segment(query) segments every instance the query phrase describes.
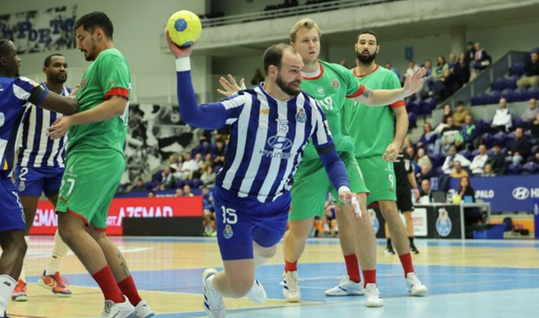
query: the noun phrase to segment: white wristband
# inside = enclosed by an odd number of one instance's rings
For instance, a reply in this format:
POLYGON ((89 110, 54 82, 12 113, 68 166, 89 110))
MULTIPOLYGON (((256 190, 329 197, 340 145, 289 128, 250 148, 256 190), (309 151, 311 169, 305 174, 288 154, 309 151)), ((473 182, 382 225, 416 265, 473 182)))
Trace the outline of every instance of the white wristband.
POLYGON ((340 188, 339 186, 338 193, 339 195, 346 192, 351 192, 349 188, 346 186, 341 186, 340 188))
POLYGON ((176 71, 178 72, 191 71, 190 58, 189 56, 186 57, 182 57, 178 58, 175 60, 176 66, 176 71))

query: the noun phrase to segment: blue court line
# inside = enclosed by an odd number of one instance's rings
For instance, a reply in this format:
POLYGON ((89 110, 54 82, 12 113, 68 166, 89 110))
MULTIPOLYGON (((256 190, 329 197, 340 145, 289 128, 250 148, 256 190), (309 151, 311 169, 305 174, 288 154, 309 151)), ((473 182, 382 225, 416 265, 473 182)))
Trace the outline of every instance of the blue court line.
MULTIPOLYGON (((481 247, 504 248, 539 248, 539 240, 515 240, 511 239, 497 240, 479 240, 441 239, 417 239, 413 242, 418 246, 449 247, 481 247)), ((152 242, 175 243, 212 243, 217 244, 216 238, 200 237, 122 237, 121 240, 127 242, 152 242)), ((340 245, 338 238, 311 238, 307 240, 307 245, 340 245)), ((377 239, 377 246, 385 246, 386 243, 385 239, 377 239)))

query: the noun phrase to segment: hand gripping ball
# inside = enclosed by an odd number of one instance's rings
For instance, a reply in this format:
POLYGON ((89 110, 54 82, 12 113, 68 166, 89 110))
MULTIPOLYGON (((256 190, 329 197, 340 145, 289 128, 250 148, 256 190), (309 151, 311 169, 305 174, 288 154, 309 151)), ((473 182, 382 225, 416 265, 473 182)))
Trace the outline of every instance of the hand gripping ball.
POLYGON ((191 45, 197 41, 201 33, 202 28, 200 20, 198 16, 192 12, 185 10, 181 10, 171 15, 168 21, 167 25, 167 29, 172 42, 181 47, 186 47, 191 45))

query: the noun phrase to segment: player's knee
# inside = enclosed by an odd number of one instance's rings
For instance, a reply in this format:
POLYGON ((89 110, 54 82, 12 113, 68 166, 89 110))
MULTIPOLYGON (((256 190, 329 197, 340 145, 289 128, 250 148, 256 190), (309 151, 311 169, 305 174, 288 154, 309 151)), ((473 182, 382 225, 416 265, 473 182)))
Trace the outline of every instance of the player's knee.
POLYGON ((22 235, 17 234, 13 236, 11 241, 9 245, 8 245, 6 249, 10 249, 17 254, 19 258, 23 259, 25 255, 28 247, 23 235, 22 235))
POLYGON ((258 247, 256 250, 257 257, 258 256, 267 259, 272 258, 276 253, 276 246, 269 248, 264 248, 258 247))
POLYGON ((231 286, 230 286, 236 298, 240 298, 246 296, 248 293, 252 288, 254 281, 253 279, 237 279, 230 282, 231 286))

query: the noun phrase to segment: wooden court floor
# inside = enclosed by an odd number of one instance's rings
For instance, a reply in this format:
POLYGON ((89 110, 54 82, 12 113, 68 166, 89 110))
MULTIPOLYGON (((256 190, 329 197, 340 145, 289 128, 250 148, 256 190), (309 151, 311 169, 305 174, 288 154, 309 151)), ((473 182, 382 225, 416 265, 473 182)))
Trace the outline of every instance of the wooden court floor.
MULTIPOLYGON (((253 304, 246 299, 225 299, 228 317, 406 317, 454 317, 463 318, 480 317, 497 318, 502 317, 537 316, 539 310, 539 240, 416 240, 421 253, 413 256, 416 273, 431 291, 424 297, 411 297, 406 292, 402 270, 397 256, 383 254, 383 241, 378 241, 378 284, 386 305, 379 309, 365 309, 362 297, 329 298, 324 296, 324 290, 337 284, 346 273, 337 239, 323 239, 310 239, 305 253, 299 263, 300 284, 302 291, 302 301, 298 304, 288 304, 283 298, 280 284, 283 268, 282 246, 280 245, 276 257, 257 270, 257 276, 266 289, 269 299, 264 305, 253 304)), ((149 302, 159 318, 186 317, 205 317, 202 306, 201 273, 207 267, 220 267, 221 263, 216 241, 212 238, 146 238, 124 237, 114 239, 123 252, 143 297, 149 302)), ((8 317, 65 318, 99 317, 103 307, 103 299, 100 290, 75 256, 68 253, 61 271, 70 282, 73 296, 67 299, 58 298, 36 284, 39 276, 47 264, 52 246, 52 237, 31 237, 27 260, 28 302, 9 302, 8 317)))

